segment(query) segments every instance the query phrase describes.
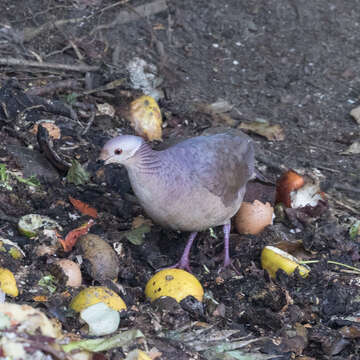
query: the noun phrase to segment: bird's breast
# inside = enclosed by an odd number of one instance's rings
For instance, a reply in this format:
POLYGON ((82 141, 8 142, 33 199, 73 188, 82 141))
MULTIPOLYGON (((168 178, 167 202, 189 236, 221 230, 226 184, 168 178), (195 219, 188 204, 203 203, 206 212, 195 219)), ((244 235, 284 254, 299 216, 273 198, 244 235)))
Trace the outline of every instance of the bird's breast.
POLYGON ((220 197, 211 193, 205 188, 200 186, 193 178, 190 184, 182 174, 175 174, 176 181, 169 182, 166 176, 159 176, 146 174, 146 176, 129 172, 129 177, 134 191, 140 203, 149 217, 156 223, 162 226, 176 230, 187 231, 199 231, 226 223, 236 212, 240 206, 242 199, 242 195, 229 206, 225 206, 220 197))

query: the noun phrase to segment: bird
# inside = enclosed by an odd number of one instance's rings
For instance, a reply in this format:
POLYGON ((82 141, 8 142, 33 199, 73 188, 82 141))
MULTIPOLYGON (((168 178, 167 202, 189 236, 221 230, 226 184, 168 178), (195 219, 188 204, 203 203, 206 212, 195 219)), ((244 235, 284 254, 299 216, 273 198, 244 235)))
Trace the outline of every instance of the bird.
POLYGON ((213 135, 192 137, 160 151, 153 150, 149 144, 141 137, 130 135, 120 135, 110 140, 103 146, 99 158, 105 165, 113 163, 125 166, 133 190, 141 205, 149 217, 160 226, 174 230, 191 232, 180 260, 173 267, 191 271, 189 259, 190 250, 198 232, 211 228, 222 225, 224 234, 224 269, 232 263, 229 252, 229 239, 231 226, 230 219, 236 214, 242 203, 248 181, 255 177, 254 162, 254 147, 252 139, 241 131, 235 133, 225 132, 213 135))

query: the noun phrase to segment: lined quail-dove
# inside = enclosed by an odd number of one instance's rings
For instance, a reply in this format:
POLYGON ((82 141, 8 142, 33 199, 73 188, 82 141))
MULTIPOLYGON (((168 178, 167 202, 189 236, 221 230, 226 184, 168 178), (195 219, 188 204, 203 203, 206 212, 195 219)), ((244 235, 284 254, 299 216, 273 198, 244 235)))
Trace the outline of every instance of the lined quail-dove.
POLYGON ((122 135, 114 138, 107 142, 101 151, 100 158, 105 164, 116 163, 124 165, 127 169, 132 188, 142 206, 150 218, 161 226, 176 230, 191 232, 190 236, 180 261, 174 266, 190 271, 189 260, 189 255, 192 244, 198 232, 216 226, 223 225, 225 254, 224 259, 224 267, 228 266, 231 262, 229 251, 230 220, 240 207, 245 193, 247 183, 254 175, 254 150, 251 138, 239 131, 236 135, 225 133, 207 136, 200 136, 188 139, 161 151, 154 151, 141 137, 126 135, 122 135))

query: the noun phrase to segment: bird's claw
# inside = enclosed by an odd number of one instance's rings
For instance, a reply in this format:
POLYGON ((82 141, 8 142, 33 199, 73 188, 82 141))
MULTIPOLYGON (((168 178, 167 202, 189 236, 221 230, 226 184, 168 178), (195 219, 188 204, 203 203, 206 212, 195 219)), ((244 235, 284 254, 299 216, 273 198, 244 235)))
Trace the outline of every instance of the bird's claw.
POLYGON ((235 266, 232 259, 230 258, 225 260, 222 266, 218 269, 217 273, 219 274, 223 271, 227 269, 229 267, 238 275, 240 276, 241 274, 237 268, 235 266))
POLYGON ((180 261, 175 264, 167 268, 169 269, 176 268, 188 271, 189 273, 193 273, 192 272, 191 268, 188 262, 182 263, 184 262, 180 261))

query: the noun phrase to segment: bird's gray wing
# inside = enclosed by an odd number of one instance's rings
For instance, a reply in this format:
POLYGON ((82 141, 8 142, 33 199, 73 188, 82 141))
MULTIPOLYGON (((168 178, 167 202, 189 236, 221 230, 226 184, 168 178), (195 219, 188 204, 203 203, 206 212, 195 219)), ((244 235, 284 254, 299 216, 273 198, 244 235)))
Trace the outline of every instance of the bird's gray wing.
POLYGON ((251 177, 254 171, 254 151, 251 138, 244 134, 241 136, 235 136, 227 134, 219 134, 212 136, 202 136, 188 140, 182 143, 183 151, 187 156, 187 160, 191 175, 197 178, 199 183, 212 193, 220 197, 225 206, 229 206, 237 199, 239 191, 243 188, 251 177))

